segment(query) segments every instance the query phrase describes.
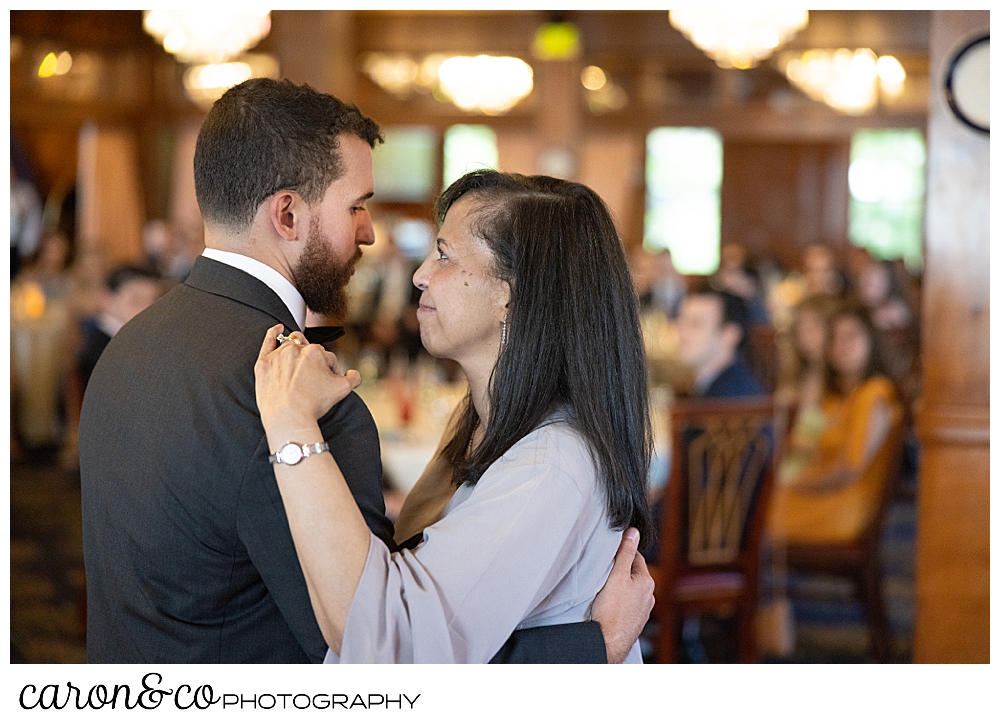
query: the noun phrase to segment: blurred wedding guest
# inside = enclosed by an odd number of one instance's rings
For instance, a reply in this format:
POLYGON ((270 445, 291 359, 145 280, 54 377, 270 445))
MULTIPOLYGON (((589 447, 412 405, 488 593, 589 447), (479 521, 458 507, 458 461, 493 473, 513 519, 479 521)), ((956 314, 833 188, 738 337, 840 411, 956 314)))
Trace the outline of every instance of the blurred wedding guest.
POLYGON ((16 428, 21 441, 27 449, 42 449, 59 443, 64 430, 63 407, 64 382, 68 359, 64 345, 71 315, 69 301, 70 279, 68 269, 71 256, 70 242, 60 233, 47 233, 42 236, 36 253, 11 283, 11 354, 12 372, 16 380, 12 393, 17 410, 16 428))
POLYGON ((767 324, 769 320, 756 264, 750 257, 744 246, 730 242, 720 249, 720 265, 718 271, 709 278, 712 284, 721 289, 744 299, 747 305, 751 324, 767 324))
POLYGON ((628 255, 628 267, 639 302, 641 311, 648 311, 652 306, 652 290, 655 277, 653 254, 640 244, 633 247, 628 255))
POLYGON ((101 310, 101 301, 104 290, 104 284, 107 273, 107 255, 100 245, 96 245, 91 248, 82 248, 77 251, 74 262, 69 269, 69 296, 71 312, 77 323, 83 320, 96 318, 101 310))
POLYGON ((678 271, 674 265, 670 249, 665 248, 656 252, 653 257, 655 273, 652 290, 653 304, 665 313, 668 319, 675 320, 679 314, 680 306, 687 291, 687 282, 685 276, 678 271))
POLYGON ((80 413, 85 389, 98 360, 113 336, 129 321, 159 298, 164 291, 159 273, 149 267, 125 264, 117 266, 104 278, 97 314, 78 317, 72 373, 68 375, 66 390, 66 406, 67 430, 60 456, 64 468, 79 470, 79 457, 78 442, 80 413))
POLYGON ((670 249, 666 248, 653 252, 638 244, 629 254, 629 268, 640 304, 641 312, 659 311, 670 320, 675 320, 679 312, 680 305, 687 291, 687 279, 675 267, 670 249))
POLYGON ((96 318, 83 321, 82 345, 77 357, 77 369, 84 389, 98 359, 110 340, 126 323, 153 303, 162 293, 161 279, 156 272, 146 267, 131 265, 121 265, 114 268, 106 278, 101 298, 100 311, 96 318))
POLYGON ((863 271, 874 261, 875 261, 870 251, 865 247, 849 244, 845 252, 845 270, 851 290, 856 294, 858 286, 858 281, 863 271))
MULTIPOLYGON (((197 227, 193 225, 185 226, 167 226, 167 243, 162 255, 159 259, 159 271, 167 285, 171 286, 185 280, 193 267, 195 261, 205 248, 203 230, 200 223, 197 227)), ((154 235, 162 232, 154 230, 154 235)))
POLYGON ((13 163, 10 164, 10 213, 11 279, 13 280, 20 270, 24 262, 36 252, 42 231, 43 208, 40 196, 34 185, 28 180, 19 175, 13 163))
POLYGON ((162 219, 151 219, 143 226, 143 250, 146 261, 151 267, 162 271, 173 247, 172 230, 168 222, 162 219))
POLYGON ((369 329, 367 342, 376 348, 385 359, 391 358, 401 341, 401 322, 411 298, 411 292, 414 288, 411 281, 416 265, 405 259, 394 237, 390 235, 378 258, 379 273, 378 294, 369 329))
POLYGON ((892 465, 895 446, 886 444, 899 430, 903 417, 894 383, 887 371, 876 329, 863 305, 848 301, 834 313, 830 322, 830 336, 827 348, 828 374, 821 408, 822 429, 811 449, 798 448, 789 451, 779 469, 779 483, 771 512, 769 526, 774 537, 789 543, 830 543, 856 541, 876 514, 892 465))
POLYGON ((906 290, 891 261, 872 259, 859 273, 857 284, 857 295, 867 308, 877 329, 882 331, 906 329, 912 322, 913 316, 908 303, 906 290))
POLYGON ((681 305, 678 320, 678 358, 690 368, 694 376, 693 395, 703 397, 735 397, 763 395, 764 389, 743 358, 750 325, 750 316, 745 300, 728 292, 706 287, 688 293, 681 305))
MULTIPOLYGON (((765 389, 745 361, 744 352, 750 326, 749 313, 745 300, 738 296, 712 287, 707 284, 690 291, 682 302, 677 322, 678 340, 678 360, 688 367, 694 376, 694 383, 689 397, 698 398, 728 398, 751 397, 765 394, 765 389)), ((660 529, 665 499, 663 487, 655 487, 649 491, 655 531, 660 529)), ((659 549, 656 545, 642 550, 649 563, 658 563, 659 549)))
POLYGON ((791 330, 790 346, 793 358, 789 377, 782 383, 781 396, 795 407, 795 415, 788 444, 791 450, 811 451, 824 427, 822 404, 827 385, 827 361, 826 350, 828 341, 830 319, 839 302, 833 296, 820 294, 805 298, 796 308, 791 330))
POLYGON ((830 294, 841 297, 847 290, 847 286, 845 273, 839 268, 833 251, 828 247, 822 244, 812 244, 806 248, 803 254, 802 272, 805 280, 806 294, 830 294))

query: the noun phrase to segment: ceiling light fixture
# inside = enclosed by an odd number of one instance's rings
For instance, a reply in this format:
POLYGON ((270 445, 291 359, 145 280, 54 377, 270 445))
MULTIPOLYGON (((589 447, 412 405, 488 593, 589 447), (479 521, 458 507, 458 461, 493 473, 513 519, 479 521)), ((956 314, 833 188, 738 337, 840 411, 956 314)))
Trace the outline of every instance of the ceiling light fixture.
POLYGON ((722 68, 748 69, 755 66, 793 37, 808 24, 809 14, 807 10, 785 9, 761 10, 728 7, 724 9, 699 9, 669 10, 669 22, 695 45, 702 50, 722 68))

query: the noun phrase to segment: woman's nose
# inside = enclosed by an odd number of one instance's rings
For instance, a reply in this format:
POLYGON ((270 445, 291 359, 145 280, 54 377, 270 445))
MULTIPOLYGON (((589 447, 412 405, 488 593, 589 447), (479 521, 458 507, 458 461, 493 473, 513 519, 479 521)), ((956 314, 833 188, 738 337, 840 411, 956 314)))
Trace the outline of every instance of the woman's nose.
POLYGON ((427 261, 426 259, 414 273, 412 281, 415 286, 422 291, 427 289, 429 274, 427 270, 427 261))

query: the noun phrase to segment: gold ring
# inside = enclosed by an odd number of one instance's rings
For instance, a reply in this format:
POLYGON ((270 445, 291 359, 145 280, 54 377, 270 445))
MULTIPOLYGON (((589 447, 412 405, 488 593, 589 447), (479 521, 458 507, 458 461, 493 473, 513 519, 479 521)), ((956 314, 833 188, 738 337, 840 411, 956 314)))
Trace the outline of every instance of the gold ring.
POLYGON ((290 341, 297 345, 302 345, 302 342, 298 339, 291 336, 291 335, 287 336, 283 334, 279 333, 277 336, 277 340, 279 345, 287 341, 290 341))

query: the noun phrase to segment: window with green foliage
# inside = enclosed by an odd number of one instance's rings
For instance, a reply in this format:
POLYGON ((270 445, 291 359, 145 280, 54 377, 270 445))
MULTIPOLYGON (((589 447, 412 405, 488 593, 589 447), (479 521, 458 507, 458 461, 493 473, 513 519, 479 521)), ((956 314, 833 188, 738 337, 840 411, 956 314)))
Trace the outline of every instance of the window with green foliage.
POLYGON ((497 134, 487 125, 453 125, 445 132, 443 151, 443 180, 445 188, 466 173, 479 168, 489 168, 496 169, 498 165, 497 134))
POLYGON ((413 202, 426 202, 439 190, 434 185, 436 174, 436 156, 438 137, 433 128, 424 126, 388 126, 382 128, 384 143, 376 145, 373 151, 373 167, 376 184, 376 198, 380 201, 413 202))
POLYGON ((717 270, 719 262, 720 230, 720 198, 723 158, 723 147, 721 134, 710 128, 656 128, 647 135, 646 176, 646 200, 644 244, 651 251, 669 247, 675 267, 684 274, 710 274, 717 270))
POLYGON ((922 237, 926 150, 923 135, 916 129, 859 131, 852 137, 849 173, 850 200, 849 211, 849 238, 853 244, 867 248, 874 256, 884 259, 902 258, 912 271, 922 268, 922 237))

